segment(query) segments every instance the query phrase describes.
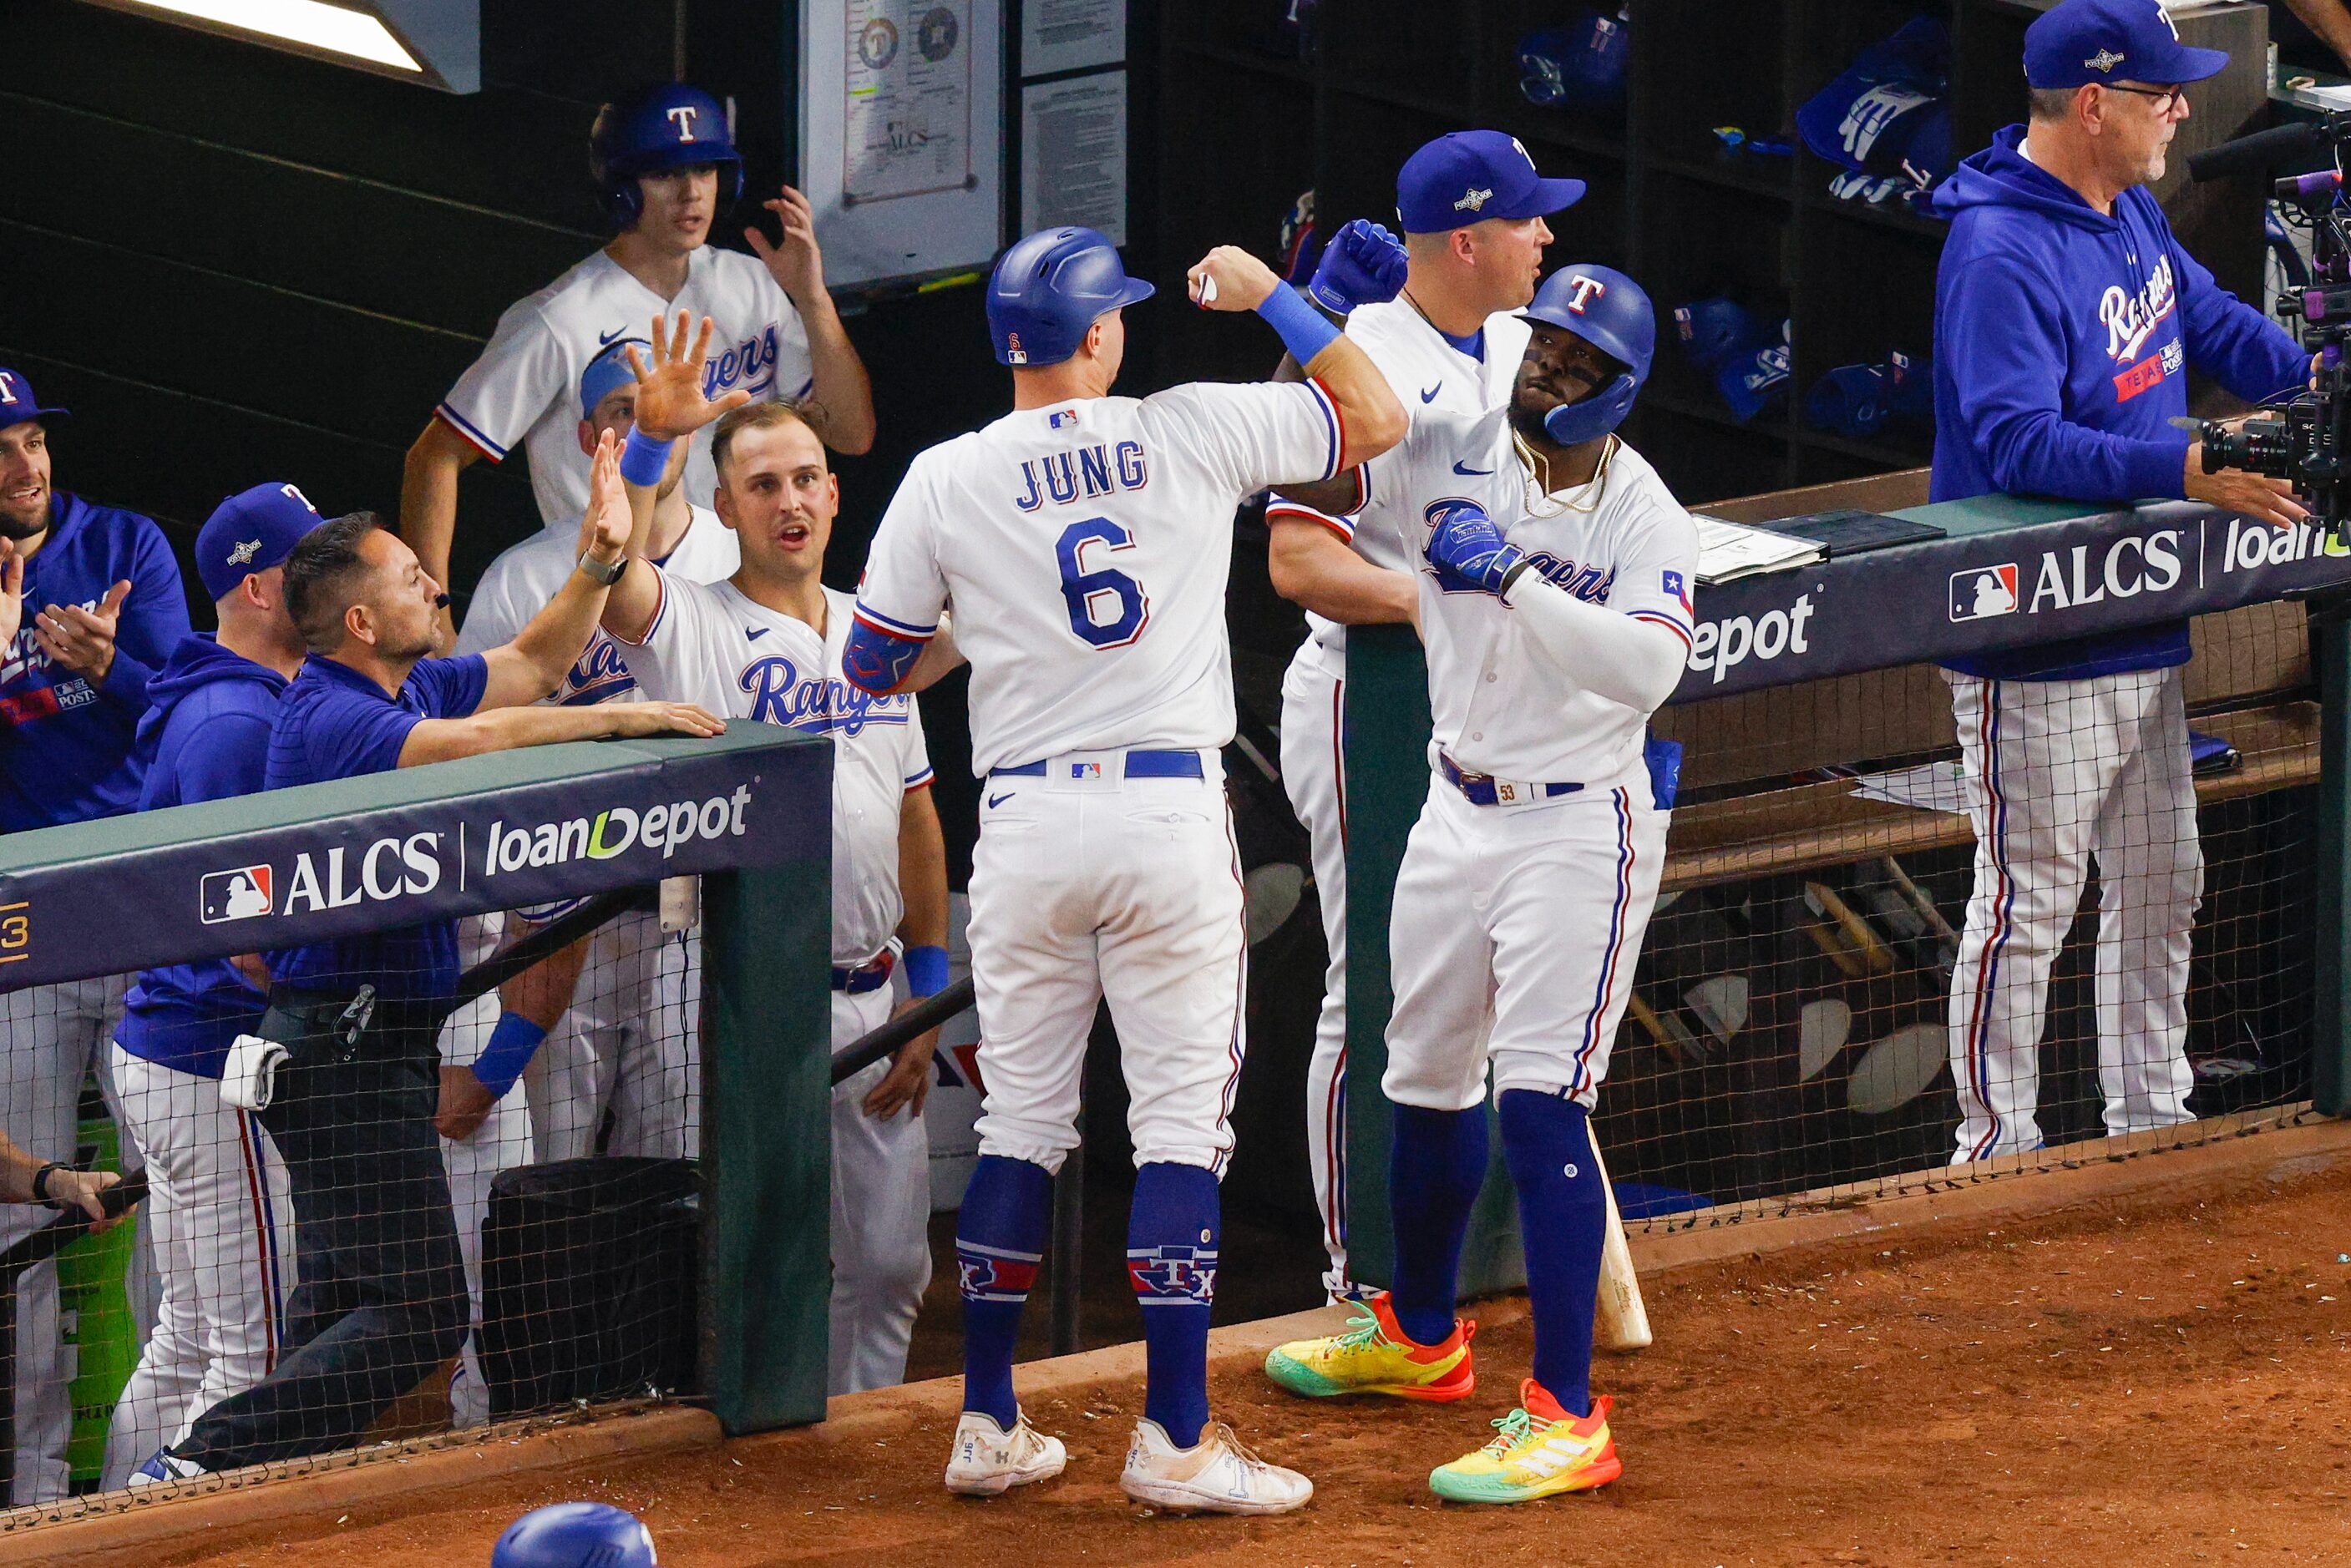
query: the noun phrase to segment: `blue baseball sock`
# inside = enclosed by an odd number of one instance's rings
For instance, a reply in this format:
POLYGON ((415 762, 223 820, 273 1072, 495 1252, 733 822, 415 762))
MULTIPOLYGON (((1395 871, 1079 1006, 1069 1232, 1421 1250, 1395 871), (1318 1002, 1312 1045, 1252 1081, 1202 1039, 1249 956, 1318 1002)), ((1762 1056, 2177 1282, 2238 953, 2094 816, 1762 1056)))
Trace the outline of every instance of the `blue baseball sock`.
POLYGON ((984 1154, 977 1160, 957 1219, 956 1249, 965 1335, 965 1409, 988 1414, 1008 1431, 1019 1414, 1011 1372, 1021 1312, 1041 1260, 1050 1220, 1052 1179, 1040 1165, 984 1154))
POLYGON ((1206 1352, 1219 1245, 1220 1207, 1217 1178, 1210 1170, 1192 1166, 1155 1162, 1139 1167, 1131 1206, 1127 1256, 1131 1282, 1143 1313, 1147 1352, 1146 1417, 1159 1424, 1179 1449, 1196 1446, 1208 1412, 1206 1385, 1206 1352))
POLYGON ((1486 1175, 1489 1145, 1486 1109, 1482 1104, 1463 1111, 1442 1111, 1395 1105, 1390 1166, 1390 1196, 1395 1235, 1395 1277, 1391 1304, 1400 1327, 1415 1343, 1438 1345, 1453 1331, 1458 1272, 1469 1217, 1486 1175))
POLYGON ((1513 1089, 1500 1096, 1499 1110, 1505 1158, 1517 1189, 1535 1340, 1534 1377, 1572 1417, 1588 1415, 1594 1311, 1606 1220, 1606 1196, 1591 1142, 1586 1107, 1561 1095, 1513 1089))

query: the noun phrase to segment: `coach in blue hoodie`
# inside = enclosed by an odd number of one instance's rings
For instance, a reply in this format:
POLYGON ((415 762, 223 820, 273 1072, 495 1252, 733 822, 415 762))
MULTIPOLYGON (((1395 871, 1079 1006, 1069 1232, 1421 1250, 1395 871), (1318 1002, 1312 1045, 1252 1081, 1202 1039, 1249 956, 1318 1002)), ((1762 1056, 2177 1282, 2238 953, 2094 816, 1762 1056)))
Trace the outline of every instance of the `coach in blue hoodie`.
MULTIPOLYGON (((150 969, 131 984, 111 1063, 123 1117, 144 1158, 150 1183, 148 1233, 162 1289, 155 1327, 113 1415, 103 1480, 120 1487, 147 1456, 183 1437, 196 1415, 263 1378, 279 1351, 280 1304, 292 1279, 291 1219, 284 1165, 257 1116, 225 1104, 218 1094, 224 1062, 234 1038, 258 1027, 267 973, 251 955, 150 969)), ((141 811, 233 797, 261 791, 277 702, 306 652, 283 597, 283 563, 296 543, 322 519, 296 485, 273 482, 225 499, 199 533, 194 552, 198 574, 216 607, 219 633, 185 636, 146 685, 150 706, 136 732, 144 774, 141 811)), ((268 912, 266 871, 230 891, 207 920, 268 912)))
MULTIPOLYGON (((2118 507, 2140 498, 2193 499, 2284 526, 2305 515, 2283 482, 2237 471, 2204 473, 2199 445, 2168 421, 2187 412, 2189 366, 2254 402, 2302 386, 2311 358, 2283 328, 2224 291, 2179 244, 2146 183, 2164 174, 2167 145, 2189 111, 2186 85, 2218 74, 2228 56, 2183 46, 2159 0, 2064 0, 2026 30, 2024 64, 2032 101, 2030 124, 2004 129, 1938 191, 1935 207, 1953 221, 1938 276, 1933 500, 1998 493, 2045 495, 2118 507)), ((1988 653, 1947 669, 1966 770, 1975 788, 1976 877, 1950 999, 1950 1048, 1961 1113, 1954 1164, 2038 1147, 2037 1061, 2049 974, 2095 858, 2101 889, 2095 984, 2105 1131, 2114 1136, 2189 1120, 2185 994, 2201 873, 2181 670, 2191 653, 2187 621, 1988 653)))

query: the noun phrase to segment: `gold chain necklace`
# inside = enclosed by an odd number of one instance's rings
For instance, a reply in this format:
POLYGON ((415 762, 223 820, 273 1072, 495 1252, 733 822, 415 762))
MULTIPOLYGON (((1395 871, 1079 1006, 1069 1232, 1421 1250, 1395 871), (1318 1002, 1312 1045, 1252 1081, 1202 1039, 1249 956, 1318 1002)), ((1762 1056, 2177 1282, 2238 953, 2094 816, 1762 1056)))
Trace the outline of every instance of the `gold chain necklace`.
POLYGON ((1534 451, 1514 427, 1510 432, 1514 448, 1526 472, 1531 493, 1527 504, 1531 515, 1555 516, 1570 512, 1587 514, 1595 512, 1604 497, 1605 483, 1614 454, 1621 443, 1612 431, 1592 478, 1574 489, 1592 493, 1590 504, 1581 504, 1553 495, 1549 483, 1549 463, 1547 458, 1534 451))

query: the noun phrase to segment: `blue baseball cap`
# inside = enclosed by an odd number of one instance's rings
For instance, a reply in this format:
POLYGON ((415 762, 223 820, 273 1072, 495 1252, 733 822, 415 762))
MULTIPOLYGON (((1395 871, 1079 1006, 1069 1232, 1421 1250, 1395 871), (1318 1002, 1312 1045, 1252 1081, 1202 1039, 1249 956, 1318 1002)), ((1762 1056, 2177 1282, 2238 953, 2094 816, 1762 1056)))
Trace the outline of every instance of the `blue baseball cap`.
POLYGON ((1569 178, 1541 178, 1529 152, 1517 139, 1499 131, 1479 130, 1450 133, 1423 145, 1404 163, 1397 179, 1397 213, 1405 234, 1444 233, 1488 219, 1517 220, 1550 214, 1572 205, 1585 194, 1585 182, 1569 178))
POLYGON ((632 345, 641 349, 641 357, 650 364, 652 357, 650 344, 642 337, 622 337, 605 348, 584 368, 578 387, 582 420, 590 419, 598 403, 613 389, 623 384, 632 384, 635 378, 625 353, 632 345))
POLYGON ((2126 80, 2157 86, 2204 80, 2222 71, 2231 57, 2226 52, 2184 46, 2161 0, 2064 0, 2030 25, 2025 33, 2023 61, 2028 85, 2034 89, 2060 89, 2126 80))
POLYGON ((0 429, 40 418, 65 414, 69 411, 60 407, 45 407, 40 404, 30 385, 21 374, 11 369, 0 368, 0 429))
POLYGON ((235 590, 246 576, 280 565, 307 533, 325 521, 305 495, 291 483, 273 482, 256 485, 224 500, 199 531, 194 548, 196 566, 208 596, 216 602, 235 590))

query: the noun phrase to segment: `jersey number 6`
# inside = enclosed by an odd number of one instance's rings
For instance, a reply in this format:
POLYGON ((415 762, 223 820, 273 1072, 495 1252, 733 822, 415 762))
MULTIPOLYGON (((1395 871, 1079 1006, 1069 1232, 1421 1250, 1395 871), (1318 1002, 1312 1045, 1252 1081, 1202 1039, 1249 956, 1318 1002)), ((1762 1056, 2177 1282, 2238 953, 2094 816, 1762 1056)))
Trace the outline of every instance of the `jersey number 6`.
POLYGON ((1137 639, 1147 622, 1150 607, 1141 584, 1130 576, 1107 567, 1087 570, 1085 557, 1090 545, 1108 553, 1134 548, 1132 535, 1125 527, 1102 516, 1073 523, 1061 535, 1056 545, 1061 588, 1074 634, 1100 650, 1130 645, 1137 639), (1107 622, 1098 618, 1098 607, 1116 610, 1107 622))

